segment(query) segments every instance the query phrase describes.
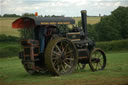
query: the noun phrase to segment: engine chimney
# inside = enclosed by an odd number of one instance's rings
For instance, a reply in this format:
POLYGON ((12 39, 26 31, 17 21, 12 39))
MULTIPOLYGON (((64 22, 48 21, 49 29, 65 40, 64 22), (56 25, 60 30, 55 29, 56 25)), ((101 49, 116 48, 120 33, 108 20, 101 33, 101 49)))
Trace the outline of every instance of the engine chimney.
POLYGON ((86 39, 88 37, 87 26, 87 11, 86 10, 82 10, 81 13, 82 25, 83 31, 85 34, 86 39))

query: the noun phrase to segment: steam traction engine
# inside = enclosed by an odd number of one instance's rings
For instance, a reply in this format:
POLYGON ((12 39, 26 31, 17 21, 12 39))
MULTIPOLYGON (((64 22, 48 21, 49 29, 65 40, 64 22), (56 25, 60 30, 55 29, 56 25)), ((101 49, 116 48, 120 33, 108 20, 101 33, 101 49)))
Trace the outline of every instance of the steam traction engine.
POLYGON ((89 65, 92 71, 95 71, 102 70, 105 68, 106 64, 106 57, 104 52, 99 48, 95 48, 95 43, 91 40, 88 37, 87 27, 86 12, 84 9, 82 12, 81 10, 82 25, 82 29, 78 28, 71 28, 73 29, 69 32, 64 32, 67 28, 64 28, 63 32, 61 30, 63 29, 59 28, 60 25, 63 26, 71 24, 75 24, 75 22, 72 18, 64 17, 43 17, 45 18, 39 17, 22 17, 13 22, 12 25, 13 28, 19 28, 24 32, 24 36, 22 40, 21 39, 21 44, 24 50, 18 54, 26 71, 31 74, 42 73, 49 71, 54 74, 57 75, 62 75, 67 74, 72 72, 76 69, 84 69, 86 64, 90 64, 89 65), (76 30, 78 31, 74 31, 74 29, 76 30))

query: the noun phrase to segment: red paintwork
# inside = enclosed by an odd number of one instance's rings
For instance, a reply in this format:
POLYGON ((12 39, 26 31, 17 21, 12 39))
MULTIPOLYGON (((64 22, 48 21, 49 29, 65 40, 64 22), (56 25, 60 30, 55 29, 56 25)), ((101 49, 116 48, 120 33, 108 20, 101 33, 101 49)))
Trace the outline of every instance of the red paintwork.
POLYGON ((33 19, 25 18, 22 18, 18 19, 12 23, 12 28, 16 29, 21 28, 19 29, 28 28, 35 27, 35 23, 33 19))

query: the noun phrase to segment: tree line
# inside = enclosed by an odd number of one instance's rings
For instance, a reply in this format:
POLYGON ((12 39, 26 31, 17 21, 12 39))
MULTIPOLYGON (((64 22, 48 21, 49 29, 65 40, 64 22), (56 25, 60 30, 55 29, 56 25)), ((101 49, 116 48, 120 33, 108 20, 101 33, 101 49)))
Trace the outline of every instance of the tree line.
POLYGON ((1 14, 0 17, 15 17, 28 16, 35 16, 35 14, 31 13, 25 13, 21 15, 13 14, 5 14, 2 16, 1 14))
MULTIPOLYGON (((112 10, 111 15, 101 17, 101 21, 99 23, 92 25, 88 24, 87 26, 89 35, 90 38, 96 41, 109 41, 116 40, 127 39, 128 37, 128 7, 123 7, 121 6, 119 7, 113 11, 112 10)), ((81 26, 81 21, 79 21, 78 24, 78 26, 81 26)))
MULTIPOLYGON (((13 14, 5 14, 2 16, 1 14, 0 17, 24 17, 31 16, 29 17, 34 16, 36 15, 33 13, 25 13, 21 15, 13 14)), ((60 17, 61 16, 52 15, 44 15, 46 16, 38 15, 41 17, 60 17)), ((64 15, 60 15, 63 17, 64 17, 64 15)))

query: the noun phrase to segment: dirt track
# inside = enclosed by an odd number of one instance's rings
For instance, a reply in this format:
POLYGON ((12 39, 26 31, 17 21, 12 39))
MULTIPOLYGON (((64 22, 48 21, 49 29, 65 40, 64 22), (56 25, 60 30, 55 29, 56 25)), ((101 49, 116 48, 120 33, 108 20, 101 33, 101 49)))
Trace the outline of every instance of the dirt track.
POLYGON ((90 80, 89 79, 87 80, 81 79, 77 80, 79 79, 67 80, 61 80, 57 81, 56 79, 53 81, 54 80, 50 81, 39 82, 37 83, 38 82, 32 83, 27 83, 13 82, 9 83, 0 81, 0 85, 128 85, 128 80, 127 82, 128 78, 128 77, 124 77, 120 78, 111 78, 108 80, 106 80, 102 79, 104 80, 100 79, 90 80))

